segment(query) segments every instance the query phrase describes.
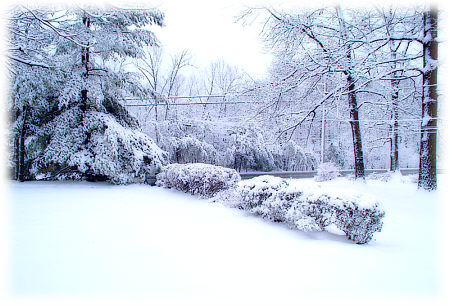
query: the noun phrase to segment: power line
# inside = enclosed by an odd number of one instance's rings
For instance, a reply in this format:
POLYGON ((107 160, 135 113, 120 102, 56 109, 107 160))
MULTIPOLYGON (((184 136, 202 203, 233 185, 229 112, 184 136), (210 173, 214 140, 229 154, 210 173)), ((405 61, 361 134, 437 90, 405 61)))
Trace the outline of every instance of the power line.
MULTIPOLYGON (((123 106, 130 107, 156 107, 161 106, 165 107, 174 106, 182 106, 201 105, 206 107, 208 105, 226 105, 249 104, 262 104, 267 101, 262 102, 252 101, 224 101, 220 102, 195 102, 173 103, 154 103, 132 104, 126 104, 123 106)), ((231 96, 229 95, 210 94, 212 95, 203 95, 181 96, 169 96, 168 99, 176 100, 177 99, 188 99, 211 98, 223 98, 231 96)), ((366 122, 383 122, 390 123, 394 122, 394 119, 359 119, 358 121, 363 123, 366 122)), ((400 122, 419 122, 423 120, 423 118, 407 118, 405 119, 396 119, 395 121, 400 122)), ((344 122, 352 122, 353 120, 349 119, 327 118, 321 119, 325 121, 344 122)), ((269 103, 295 103, 299 101, 285 100, 279 100, 277 101, 272 101, 269 103)), ((129 101, 143 101, 143 99, 137 98, 124 98, 124 100, 129 101)), ((438 117, 436 118, 428 118, 431 120, 447 120, 447 118, 438 117)), ((234 96, 250 96, 252 95, 240 94, 234 96)))
POLYGON ((171 106, 178 106, 199 105, 204 105, 202 106, 211 105, 219 105, 240 104, 251 104, 260 103, 258 102, 236 101, 238 102, 200 102, 180 103, 170 103, 150 104, 125 104, 125 106, 135 107, 146 106, 166 106, 164 107, 171 106))
MULTIPOLYGON (((181 96, 168 96, 167 99, 175 100, 178 99, 190 99, 209 98, 216 98, 235 97, 249 97, 253 95, 245 94, 211 94, 209 95, 201 95, 181 96)), ((140 98, 126 97, 125 100, 142 100, 144 99, 140 98)))
MULTIPOLYGON (((161 106, 159 105, 166 106, 167 104, 172 105, 190 105, 203 104, 201 105, 208 104, 243 104, 241 103, 250 104, 264 104, 291 103, 296 103, 299 101, 287 100, 281 100, 266 102, 268 101, 230 101, 224 100, 226 101, 218 102, 210 102, 204 101, 206 102, 197 101, 193 102, 173 103, 150 103, 140 104, 138 105, 147 106, 152 106, 154 105, 161 106)), ((144 100, 136 98, 126 98, 123 100, 128 101, 144 101, 144 100)), ((130 105, 125 105, 128 106, 130 105)))
MULTIPOLYGON (((361 122, 387 122, 391 123, 394 122, 395 121, 393 119, 360 119, 356 121, 358 121, 361 122)), ((401 122, 407 122, 411 121, 414 122, 420 122, 424 120, 421 118, 409 118, 407 119, 399 119, 395 120, 396 121, 401 122)), ((327 121, 350 122, 355 121, 357 120, 345 119, 329 118, 324 119, 327 121)), ((431 120, 447 120, 447 118, 439 117, 437 118, 428 118, 431 120)))
POLYGON ((204 95, 186 96, 169 96, 168 99, 182 99, 199 98, 222 98, 226 97, 226 95, 220 94, 212 94, 210 95, 204 95))

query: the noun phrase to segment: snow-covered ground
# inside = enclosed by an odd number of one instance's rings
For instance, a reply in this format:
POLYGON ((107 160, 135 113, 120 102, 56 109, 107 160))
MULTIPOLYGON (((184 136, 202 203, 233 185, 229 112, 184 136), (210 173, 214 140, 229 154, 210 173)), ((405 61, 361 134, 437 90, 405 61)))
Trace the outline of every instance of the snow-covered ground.
MULTIPOLYGON (((391 182, 368 180, 366 184, 342 179, 320 183, 323 188, 353 188, 372 195, 381 202, 386 212, 383 229, 366 245, 357 245, 347 240, 345 236, 325 232, 317 233, 304 233, 249 215, 245 212, 172 190, 142 185, 116 186, 100 183, 74 182, 43 182, 9 183, 9 245, 8 283, 10 290, 10 302, 27 302, 50 301, 105 298, 111 304, 126 300, 126 304, 144 301, 148 304, 237 305, 282 305, 286 304, 307 305, 323 302, 329 305, 356 303, 360 305, 397 303, 428 305, 442 302, 445 271, 445 214, 442 191, 432 192, 418 191, 415 184, 396 176, 391 182)), ((440 175, 440 186, 445 186, 447 175, 440 175)), ((312 180, 297 180, 296 184, 312 183, 312 180)))

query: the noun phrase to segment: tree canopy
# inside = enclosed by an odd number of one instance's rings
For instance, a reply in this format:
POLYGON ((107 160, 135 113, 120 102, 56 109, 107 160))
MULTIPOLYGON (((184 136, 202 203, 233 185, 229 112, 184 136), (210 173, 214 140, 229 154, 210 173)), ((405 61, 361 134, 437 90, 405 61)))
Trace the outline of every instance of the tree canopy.
POLYGON ((10 12, 9 23, 10 68, 12 88, 9 108, 12 122, 11 139, 13 148, 11 162, 17 179, 23 180, 38 177, 84 177, 92 179, 108 179, 115 182, 125 182, 145 179, 145 175, 167 162, 166 154, 156 146, 151 138, 138 131, 138 123, 121 104, 124 97, 131 95, 145 95, 150 92, 140 84, 136 73, 112 69, 111 63, 125 57, 139 58, 143 56, 143 46, 156 44, 154 33, 143 27, 152 24, 163 25, 163 14, 156 10, 100 9, 83 8, 67 10, 33 9, 19 7, 10 12), (141 169, 137 164, 146 164, 141 169))

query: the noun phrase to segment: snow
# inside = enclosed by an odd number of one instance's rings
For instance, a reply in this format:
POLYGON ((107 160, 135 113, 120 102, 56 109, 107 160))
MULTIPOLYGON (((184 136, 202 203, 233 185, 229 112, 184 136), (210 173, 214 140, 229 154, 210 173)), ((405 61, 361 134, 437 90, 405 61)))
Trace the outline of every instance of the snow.
POLYGON ((422 127, 426 127, 433 118, 427 114, 424 114, 422 120, 422 127))
MULTIPOLYGON (((443 295, 444 246, 442 188, 435 192, 417 190, 416 184, 401 176, 395 176, 388 182, 369 180, 365 183, 342 178, 319 183, 323 190, 355 189, 381 201, 386 214, 383 229, 366 245, 356 245, 331 227, 330 232, 304 233, 255 217, 245 212, 174 190, 135 184, 126 186, 81 182, 11 182, 9 186, 9 268, 10 302, 26 301, 36 303, 40 301, 59 302, 54 305, 64 305, 68 301, 106 299, 108 305, 120 303, 127 305, 144 301, 146 305, 154 304, 193 305, 254 305, 315 304, 319 302, 336 304, 375 305, 393 303, 429 305, 442 301, 443 295)), ((312 179, 292 180, 291 184, 317 184, 312 179)), ((445 186, 447 176, 439 175, 440 186, 445 186)))
MULTIPOLYGON (((370 195, 367 193, 362 193, 348 186, 347 184, 335 186, 329 186, 325 183, 321 182, 321 183, 304 182, 296 180, 290 189, 293 191, 298 190, 303 190, 307 193, 310 193, 307 196, 312 199, 326 196, 331 199, 330 205, 343 208, 345 203, 350 203, 361 208, 370 209, 375 209, 382 210, 383 207, 379 208, 375 197, 370 195)), ((348 181, 345 178, 344 181, 348 181)))

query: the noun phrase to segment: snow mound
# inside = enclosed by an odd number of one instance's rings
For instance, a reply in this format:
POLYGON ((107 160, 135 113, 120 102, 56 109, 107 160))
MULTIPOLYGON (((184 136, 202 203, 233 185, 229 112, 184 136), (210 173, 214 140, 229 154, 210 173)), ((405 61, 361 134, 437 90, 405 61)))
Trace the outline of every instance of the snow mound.
POLYGON ((286 180, 270 176, 261 176, 253 179, 239 182, 236 188, 223 191, 215 197, 214 201, 220 201, 229 206, 249 211, 273 222, 283 222, 294 228, 304 231, 322 231, 332 224, 340 230, 344 232, 347 237, 358 244, 365 244, 371 240, 375 232, 381 231, 383 218, 385 213, 377 201, 373 197, 350 190, 328 188, 324 189, 318 184, 295 185, 286 180))
POLYGON ((235 170, 218 166, 200 163, 193 163, 191 164, 170 164, 163 168, 161 172, 157 176, 156 185, 161 187, 172 188, 188 193, 205 197, 212 197, 220 191, 228 188, 235 187, 240 180, 240 176, 235 170))

